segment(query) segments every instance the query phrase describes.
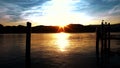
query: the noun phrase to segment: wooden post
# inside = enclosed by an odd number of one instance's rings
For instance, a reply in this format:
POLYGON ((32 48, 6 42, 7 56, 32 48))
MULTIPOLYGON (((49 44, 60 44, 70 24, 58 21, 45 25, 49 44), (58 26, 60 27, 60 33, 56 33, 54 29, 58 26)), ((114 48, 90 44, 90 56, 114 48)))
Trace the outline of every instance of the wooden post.
POLYGON ((103 25, 104 20, 102 20, 101 27, 101 58, 103 55, 104 43, 103 38, 104 34, 104 30, 103 32, 104 28, 104 23, 103 25))
POLYGON ((100 57, 99 52, 99 35, 100 37, 99 32, 100 32, 98 28, 96 28, 96 53, 97 65, 99 68, 99 61, 100 57))
POLYGON ((99 31, 97 27, 96 30, 96 56, 99 57, 99 31))
POLYGON ((108 27, 107 22, 105 22, 104 29, 104 52, 106 56, 107 52, 107 36, 108 30, 107 27, 108 29, 107 25, 108 27))
POLYGON ((108 23, 108 54, 110 57, 110 23, 108 23))
POLYGON ((97 60, 98 63, 100 61, 100 66, 102 66, 100 68, 102 67, 102 68, 106 68, 106 65, 110 62, 110 23, 107 24, 107 22, 104 23, 104 20, 103 19, 101 24, 101 29, 96 31, 96 56, 98 60, 97 60), (100 43, 98 41, 101 36, 101 46, 100 46, 101 47, 101 54, 99 54, 100 52, 99 52, 100 50, 99 50, 99 44, 98 43, 100 43), (97 36, 100 36, 100 37, 97 36), (99 31, 100 31, 100 32, 99 31), (99 35, 100 34, 100 35, 99 35))
POLYGON ((26 50, 25 57, 26 55, 25 60, 26 68, 30 68, 31 66, 31 57, 30 53, 31 45, 31 23, 29 22, 27 22, 26 33, 26 50))

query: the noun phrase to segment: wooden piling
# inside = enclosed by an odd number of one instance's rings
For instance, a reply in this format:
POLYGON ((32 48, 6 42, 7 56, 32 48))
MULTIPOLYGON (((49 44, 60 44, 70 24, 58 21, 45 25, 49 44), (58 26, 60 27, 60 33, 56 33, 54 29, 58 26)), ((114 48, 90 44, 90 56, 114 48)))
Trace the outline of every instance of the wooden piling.
POLYGON ((29 22, 27 22, 26 33, 26 49, 25 58, 25 62, 26 68, 31 68, 31 56, 30 52, 31 48, 31 23, 29 22))
POLYGON ((99 35, 100 37, 99 32, 100 32, 98 28, 96 28, 96 53, 97 65, 99 68, 99 61, 100 57, 99 52, 99 35))
POLYGON ((107 35, 108 31, 107 28, 108 30, 107 23, 108 22, 105 22, 104 29, 104 52, 106 56, 107 52, 107 35))
POLYGON ((108 23, 108 56, 110 56, 110 23, 108 23))
POLYGON ((110 23, 108 23, 106 22, 104 23, 104 20, 102 20, 101 26, 99 30, 98 29, 96 30, 96 58, 97 58, 98 65, 100 63, 100 65, 99 66, 102 66, 103 68, 106 68, 106 65, 109 64, 110 61, 110 23), (99 39, 101 39, 101 42, 100 41, 101 45, 99 45, 99 39), (100 50, 101 49, 101 50, 100 50), (100 52, 101 51, 101 52, 100 52))
POLYGON ((110 23, 108 23, 108 64, 110 61, 110 23))
POLYGON ((99 57, 99 30, 100 29, 96 28, 96 56, 99 57))
POLYGON ((102 20, 101 27, 101 36, 100 34, 101 38, 101 58, 103 54, 104 44, 103 38, 104 34, 104 30, 103 32, 104 28, 104 23, 103 25, 104 20, 102 20))

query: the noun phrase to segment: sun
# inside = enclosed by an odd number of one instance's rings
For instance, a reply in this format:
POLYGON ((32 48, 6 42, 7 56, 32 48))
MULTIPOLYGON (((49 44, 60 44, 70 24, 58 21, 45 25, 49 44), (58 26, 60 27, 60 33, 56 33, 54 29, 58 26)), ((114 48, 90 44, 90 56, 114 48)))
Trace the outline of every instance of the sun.
POLYGON ((67 24, 60 24, 59 27, 63 28, 67 26, 67 24))
POLYGON ((65 27, 67 27, 67 24, 60 24, 58 25, 59 29, 58 27, 58 32, 65 32, 65 27))

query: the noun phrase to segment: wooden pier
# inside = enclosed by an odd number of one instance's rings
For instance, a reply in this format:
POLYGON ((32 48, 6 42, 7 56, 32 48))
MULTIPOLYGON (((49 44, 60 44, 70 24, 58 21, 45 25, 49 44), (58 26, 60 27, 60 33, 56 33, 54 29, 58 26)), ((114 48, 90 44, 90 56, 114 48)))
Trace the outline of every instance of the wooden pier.
POLYGON ((108 64, 110 59, 110 23, 104 22, 104 19, 101 24, 101 27, 97 28, 96 31, 96 54, 97 62, 103 65, 100 66, 105 66, 103 68, 107 65, 105 64, 108 64))

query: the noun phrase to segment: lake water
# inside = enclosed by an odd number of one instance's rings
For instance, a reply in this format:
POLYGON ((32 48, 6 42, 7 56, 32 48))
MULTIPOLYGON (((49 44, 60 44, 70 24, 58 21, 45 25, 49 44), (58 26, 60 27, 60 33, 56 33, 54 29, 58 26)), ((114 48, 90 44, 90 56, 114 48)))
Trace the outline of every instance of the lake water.
MULTIPOLYGON (((31 56, 32 68, 96 68, 95 48, 96 38, 96 37, 95 33, 46 33, 41 33, 39 34, 32 34, 31 41, 31 56)), ((24 34, 1 34, 0 37, 0 68, 25 68, 25 49, 26 35, 24 34)), ((120 47, 120 40, 111 40, 111 46, 113 50, 120 47)))

